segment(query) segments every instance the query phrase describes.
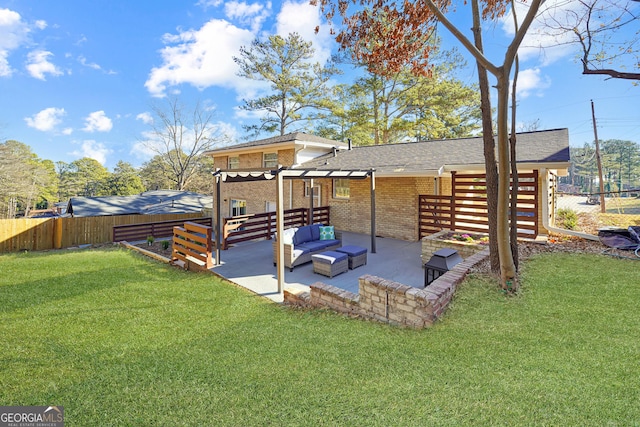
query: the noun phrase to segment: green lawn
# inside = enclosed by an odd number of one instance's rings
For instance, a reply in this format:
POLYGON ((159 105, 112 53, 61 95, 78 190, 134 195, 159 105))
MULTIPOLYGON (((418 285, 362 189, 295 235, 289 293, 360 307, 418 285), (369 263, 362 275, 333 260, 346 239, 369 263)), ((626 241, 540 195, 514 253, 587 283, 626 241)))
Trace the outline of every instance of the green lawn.
POLYGON ((640 425, 640 283, 637 262, 594 255, 544 255, 526 263, 521 295, 505 298, 492 282, 474 276, 463 285, 445 319, 429 330, 416 331, 347 318, 324 311, 306 311, 277 306, 210 275, 179 271, 121 249, 0 255, 0 405, 64 405, 67 426, 209 425, 236 426, 326 425, 331 426, 533 425, 616 426, 640 425))

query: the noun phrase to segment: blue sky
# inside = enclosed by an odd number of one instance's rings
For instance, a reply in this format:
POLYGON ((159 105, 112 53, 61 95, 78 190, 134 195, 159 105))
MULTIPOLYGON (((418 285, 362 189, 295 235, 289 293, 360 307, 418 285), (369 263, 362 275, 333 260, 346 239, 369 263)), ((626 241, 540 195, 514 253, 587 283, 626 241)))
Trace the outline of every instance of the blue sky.
MULTIPOLYGON (((241 126, 256 120, 238 108, 244 98, 260 93, 261 85, 237 77, 233 56, 238 56, 240 47, 249 45, 253 39, 276 33, 285 36, 294 30, 315 44, 317 61, 325 61, 336 48, 318 11, 306 1, 265 2, 205 0, 180 1, 112 0, 78 1, 14 1, 0 0, 0 140, 14 139, 29 145, 40 158, 69 162, 85 156, 94 158, 111 169, 120 159, 139 166, 152 155, 139 144, 151 127, 147 123, 152 104, 160 102, 168 95, 176 95, 187 105, 200 101, 205 105, 215 108, 215 118, 219 125, 234 141, 241 142, 245 135, 241 126), (323 25, 320 35, 313 34, 316 25, 323 25)), ((569 128, 571 144, 579 146, 593 140, 590 100, 594 99, 600 139, 624 139, 640 142, 640 88, 628 82, 581 75, 581 66, 575 61, 576 51, 564 46, 542 51, 530 49, 522 51, 518 121, 526 124, 538 120, 540 129, 569 128)), ((502 52, 507 42, 508 26, 497 22, 484 33, 488 51, 502 52)), ((460 70, 460 78, 469 83, 477 81, 472 62, 467 69, 460 70)), ((449 48, 458 44, 442 29, 440 33, 449 48)))

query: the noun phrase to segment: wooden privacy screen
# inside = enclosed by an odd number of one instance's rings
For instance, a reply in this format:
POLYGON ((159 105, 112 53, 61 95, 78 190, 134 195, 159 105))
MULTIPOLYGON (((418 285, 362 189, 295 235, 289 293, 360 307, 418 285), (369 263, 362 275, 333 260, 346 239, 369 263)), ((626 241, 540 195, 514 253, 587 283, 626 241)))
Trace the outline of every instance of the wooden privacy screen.
POLYGON ((173 239, 171 263, 187 269, 193 268, 203 270, 213 268, 212 251, 212 228, 210 227, 191 222, 185 222, 183 227, 176 226, 173 230, 173 239))
MULTIPOLYGON (((461 174, 453 172, 452 177, 452 195, 448 196, 424 195, 419 195, 419 220, 420 238, 445 229, 460 231, 484 233, 488 233, 488 217, 486 191, 486 174, 461 174)), ((539 214, 539 191, 538 170, 527 173, 520 173, 518 177, 517 221, 518 237, 535 238, 538 234, 539 214)))

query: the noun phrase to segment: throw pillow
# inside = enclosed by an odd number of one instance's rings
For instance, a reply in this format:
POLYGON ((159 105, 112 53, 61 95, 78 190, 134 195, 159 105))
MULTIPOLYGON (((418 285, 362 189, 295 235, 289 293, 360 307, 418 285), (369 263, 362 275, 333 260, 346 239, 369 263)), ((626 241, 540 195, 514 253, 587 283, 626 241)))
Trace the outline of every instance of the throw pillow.
POLYGON ((334 226, 323 226, 321 227, 320 228, 320 240, 331 240, 335 239, 335 235, 334 226))
POLYGON ((294 243, 293 239, 295 234, 297 230, 297 228, 291 228, 289 229, 285 229, 283 232, 283 243, 286 244, 292 244, 294 243))

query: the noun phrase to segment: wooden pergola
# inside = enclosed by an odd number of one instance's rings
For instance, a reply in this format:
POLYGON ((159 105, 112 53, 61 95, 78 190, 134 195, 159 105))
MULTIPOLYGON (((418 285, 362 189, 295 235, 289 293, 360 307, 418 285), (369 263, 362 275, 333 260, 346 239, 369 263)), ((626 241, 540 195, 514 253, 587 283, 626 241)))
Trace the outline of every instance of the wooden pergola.
MULTIPOLYGON (((350 179, 362 179, 371 178, 370 192, 371 202, 371 229, 370 233, 371 241, 371 253, 376 253, 375 189, 375 169, 363 170, 309 169, 291 169, 280 166, 276 169, 248 169, 240 170, 236 169, 228 170, 217 169, 213 174, 215 181, 215 213, 216 265, 220 265, 221 247, 221 225, 222 221, 221 204, 221 188, 222 182, 230 183, 239 182, 276 180, 276 228, 277 236, 282 236, 284 229, 284 196, 283 183, 285 179, 296 179, 311 180, 310 191, 311 211, 313 211, 313 179, 333 178, 350 179)), ((285 265, 284 267, 284 244, 283 239, 278 239, 276 261, 278 292, 283 293, 285 265)))

